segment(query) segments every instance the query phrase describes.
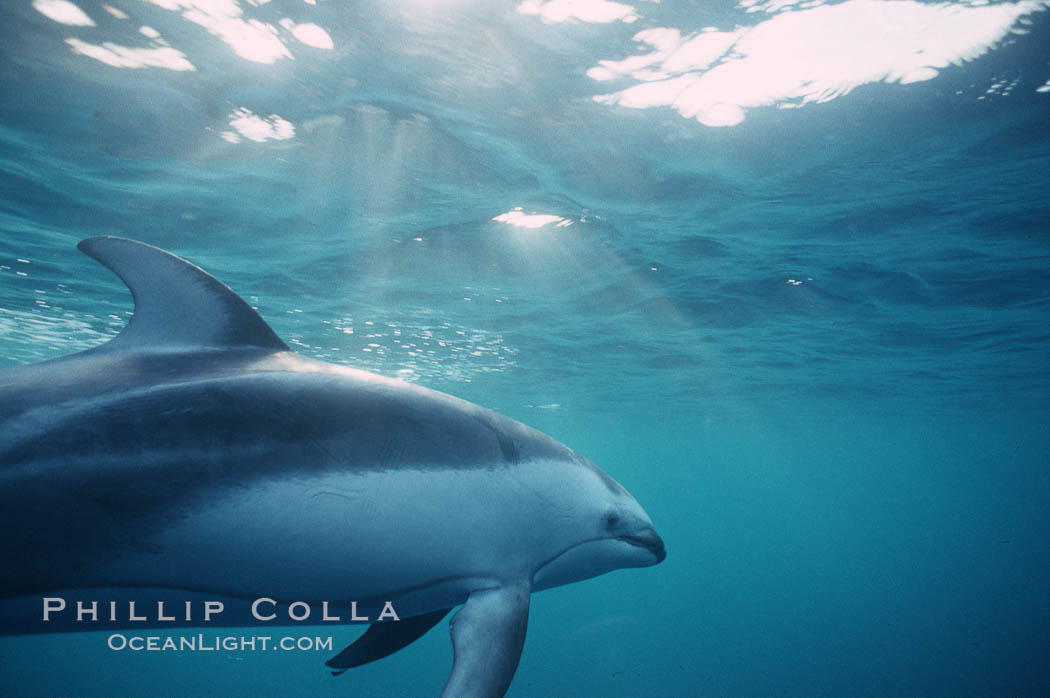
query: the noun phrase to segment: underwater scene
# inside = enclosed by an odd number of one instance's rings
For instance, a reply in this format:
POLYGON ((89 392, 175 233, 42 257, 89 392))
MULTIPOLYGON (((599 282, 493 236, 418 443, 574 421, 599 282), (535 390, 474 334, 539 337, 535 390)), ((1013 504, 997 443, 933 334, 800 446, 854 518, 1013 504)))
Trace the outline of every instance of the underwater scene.
MULTIPOLYGON (((1050 696, 1050 5, 1044 0, 714 0, 5 0, 0 15, 0 411, 3 597, 32 591, 32 617, 0 617, 0 696, 379 696, 648 697, 709 696, 1050 696), (298 623, 284 614, 266 626, 50 631, 40 621, 42 597, 93 598, 63 589, 141 578, 192 593, 237 592, 208 580, 225 553, 179 503, 212 488, 192 472, 128 487, 123 530, 100 533, 76 502, 98 490, 91 459, 72 481, 52 464, 105 447, 83 423, 112 413, 98 391, 140 390, 110 368, 70 369, 89 386, 73 397, 45 361, 104 345, 124 329, 137 307, 142 319, 111 347, 139 350, 178 330, 161 345, 212 357, 244 322, 246 345, 281 351, 281 371, 372 379, 411 403, 411 415, 379 404, 362 423, 405 435, 360 447, 378 459, 359 479, 389 497, 369 538, 328 509, 377 511, 374 499, 322 488, 308 528, 274 533, 297 556, 275 572, 309 597, 319 580, 353 579, 363 555, 392 554, 391 579, 426 552, 453 578, 501 535, 502 554, 489 556, 497 591, 405 600, 412 615, 477 603, 404 635, 405 649, 345 670, 326 663, 362 634, 363 625, 298 623), (605 546, 556 575, 540 550, 599 499, 605 546), (147 569, 168 544, 135 527, 161 509, 192 561, 167 582, 147 569), (428 458, 419 430, 456 445, 448 423, 486 443, 428 458), (222 644, 229 634, 307 639, 285 652, 222 644), (196 647, 152 650, 126 642, 133 634, 197 638, 196 647), (38 507, 27 483, 66 488, 69 506, 38 507), (93 574, 119 554, 142 574, 118 579, 93 574), (149 244, 112 251, 94 236, 115 236, 149 244), (231 297, 196 270, 152 249, 189 261, 231 288, 231 297), (500 595, 520 567, 525 596, 500 595), (525 633, 519 661, 501 642, 525 633), (469 517, 482 510, 509 522, 503 528, 469 517), (529 501, 493 499, 512 485, 529 501), (405 531, 432 531, 426 547, 405 531), (419 456, 404 473, 390 464, 419 456)), ((316 400, 259 402, 236 409, 246 450, 227 502, 261 501, 259 442, 346 421, 316 400)), ((147 387, 139 404, 195 464, 214 437, 147 387)), ((308 477, 286 463, 284 484, 308 477)), ((339 459, 310 435, 308 447, 339 459)), ((243 553, 249 567, 268 546, 243 553)))

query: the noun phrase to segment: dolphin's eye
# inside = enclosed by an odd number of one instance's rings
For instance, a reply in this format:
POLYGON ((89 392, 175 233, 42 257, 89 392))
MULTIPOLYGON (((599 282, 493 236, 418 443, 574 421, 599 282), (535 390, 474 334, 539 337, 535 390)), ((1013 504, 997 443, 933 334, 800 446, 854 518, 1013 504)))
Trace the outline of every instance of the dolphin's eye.
POLYGON ((608 528, 615 527, 620 521, 620 516, 615 512, 608 512, 605 516, 605 523, 608 528))

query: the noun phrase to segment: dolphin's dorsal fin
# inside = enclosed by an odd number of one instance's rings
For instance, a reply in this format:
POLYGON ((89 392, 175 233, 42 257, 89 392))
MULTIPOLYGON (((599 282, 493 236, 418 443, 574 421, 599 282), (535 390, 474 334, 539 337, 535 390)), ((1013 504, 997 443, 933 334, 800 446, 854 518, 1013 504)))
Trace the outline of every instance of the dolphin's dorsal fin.
POLYGON ((124 331, 99 349, 116 350, 151 347, 185 347, 190 346, 220 348, 253 347, 282 351, 290 349, 248 304, 227 286, 197 266, 153 246, 124 238, 102 236, 81 240, 78 249, 100 262, 114 272, 129 288, 134 298, 135 310, 124 331))

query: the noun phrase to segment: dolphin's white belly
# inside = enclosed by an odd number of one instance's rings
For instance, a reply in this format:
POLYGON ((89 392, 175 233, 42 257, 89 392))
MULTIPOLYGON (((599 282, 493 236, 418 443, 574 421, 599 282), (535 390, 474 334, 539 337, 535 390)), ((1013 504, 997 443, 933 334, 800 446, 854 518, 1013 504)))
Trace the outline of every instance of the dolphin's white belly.
POLYGON ((535 515, 536 496, 526 482, 541 477, 542 464, 532 463, 511 467, 518 472, 508 478, 508 469, 405 469, 331 474, 279 480, 254 485, 250 490, 233 490, 199 504, 163 530, 148 538, 142 549, 127 554, 97 572, 101 581, 137 586, 164 585, 217 592, 237 591, 286 600, 354 600, 402 598, 413 607, 437 608, 462 603, 471 590, 496 586, 509 577, 526 577, 543 561, 538 558, 539 541, 530 534, 529 517, 535 515), (522 510, 522 496, 528 497, 530 512, 522 510))

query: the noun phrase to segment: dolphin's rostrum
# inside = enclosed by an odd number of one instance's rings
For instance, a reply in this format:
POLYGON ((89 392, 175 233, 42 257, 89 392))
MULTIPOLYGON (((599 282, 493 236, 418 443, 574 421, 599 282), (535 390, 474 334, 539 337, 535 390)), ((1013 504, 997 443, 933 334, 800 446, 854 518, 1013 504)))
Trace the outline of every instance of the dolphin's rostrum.
POLYGON ((648 516, 626 490, 591 462, 548 436, 477 405, 411 384, 295 355, 244 300, 200 268, 147 244, 113 237, 82 240, 78 248, 116 272, 134 295, 135 311, 123 332, 104 345, 71 356, 0 371, 0 560, 0 631, 8 634, 123 627, 174 627, 201 624, 190 608, 191 600, 225 599, 227 624, 248 624, 247 603, 262 596, 278 604, 352 601, 374 621, 389 601, 401 620, 376 624, 328 663, 337 673, 391 654, 423 635, 454 607, 463 604, 450 622, 455 661, 442 696, 502 696, 511 682, 523 647, 531 592, 596 576, 618 568, 654 565, 665 558, 664 546, 648 516), (169 623, 162 612, 139 624, 61 615, 65 621, 40 621, 41 598, 103 599, 101 617, 119 603, 186 605, 186 617, 169 623))

